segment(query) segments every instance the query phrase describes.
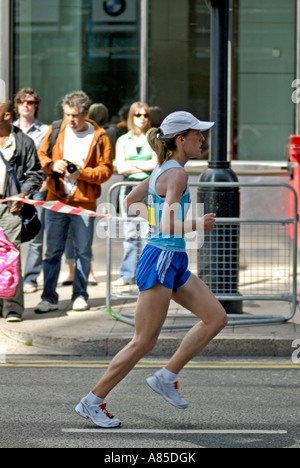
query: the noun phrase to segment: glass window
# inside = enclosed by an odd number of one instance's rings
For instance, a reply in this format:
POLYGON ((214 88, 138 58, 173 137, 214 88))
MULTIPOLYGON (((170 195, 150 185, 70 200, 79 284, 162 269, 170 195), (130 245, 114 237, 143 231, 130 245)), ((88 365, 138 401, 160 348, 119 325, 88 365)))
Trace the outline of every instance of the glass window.
POLYGON ((68 92, 80 89, 85 90, 94 102, 102 102, 109 108, 111 116, 117 113, 122 105, 137 99, 139 95, 139 1, 135 0, 124 2, 111 2, 91 0, 15 0, 14 5, 14 92, 25 86, 31 86, 41 95, 42 101, 40 119, 48 123, 61 116, 61 98, 68 92))
POLYGON ((296 0, 234 0, 235 22, 235 80, 234 103, 235 115, 233 127, 235 131, 234 146, 234 158, 242 160, 282 160, 286 158, 285 148, 289 140, 289 135, 294 133, 294 105, 291 98, 293 90, 292 83, 295 77, 296 39, 296 0))
MULTIPOLYGON (((138 100, 140 96, 140 58, 141 54, 140 37, 141 0, 14 0, 14 92, 24 86, 33 86, 42 97, 41 120, 48 123, 61 116, 60 100, 66 93, 78 89, 86 91, 94 102, 103 102, 108 108, 112 118, 123 105, 138 100)), ((285 158, 285 147, 295 127, 294 106, 291 98, 293 90, 292 83, 295 77, 296 17, 296 0, 234 0, 233 114, 233 158, 243 160, 281 160, 285 158)), ((210 67, 210 13, 204 0, 148 0, 148 70, 146 92, 148 104, 161 107, 164 115, 178 109, 188 110, 202 119, 209 119, 210 67)))
POLYGON ((166 114, 179 109, 191 111, 204 120, 209 118, 209 85, 210 63, 210 14, 204 0, 189 0, 185 1, 179 0, 150 0, 149 6, 149 93, 151 104, 160 106, 166 114))
POLYGON ((103 102, 110 110, 111 114, 116 114, 122 105, 138 100, 139 94, 140 35, 140 1, 134 0, 123 2, 126 7, 121 15, 113 16, 103 13, 104 5, 111 4, 111 14, 115 14, 119 11, 122 12, 122 2, 106 2, 94 0, 88 0, 89 9, 86 9, 84 17, 84 31, 82 73, 82 87, 87 91, 94 102, 103 102))

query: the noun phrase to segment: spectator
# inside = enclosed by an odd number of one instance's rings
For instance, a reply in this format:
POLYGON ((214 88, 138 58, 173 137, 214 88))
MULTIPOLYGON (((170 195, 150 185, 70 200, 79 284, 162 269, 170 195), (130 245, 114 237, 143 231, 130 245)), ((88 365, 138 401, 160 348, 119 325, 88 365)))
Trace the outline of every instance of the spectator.
MULTIPOLYGON (((139 182, 149 177, 157 162, 157 159, 147 140, 147 132, 150 128, 150 119, 149 108, 146 103, 136 102, 131 105, 128 116, 128 128, 131 130, 117 140, 116 151, 116 161, 118 173, 124 175, 124 180, 132 182, 138 181, 139 182)), ((136 222, 128 221, 124 225, 124 233, 125 237, 124 246, 124 253, 120 270, 120 278, 112 283, 116 286, 121 286, 135 283, 135 274, 138 257, 140 236, 144 245, 148 231, 148 226, 146 222, 140 224, 139 235, 138 232, 138 227, 136 222)), ((129 192, 128 187, 124 186, 120 191, 119 204, 121 216, 126 217, 127 215, 123 207, 123 202, 125 197, 129 192)))
POLYGON ((49 126, 43 123, 38 120, 39 108, 41 102, 41 98, 34 89, 30 88, 23 88, 18 91, 15 97, 14 104, 15 102, 15 111, 17 112, 18 118, 13 124, 18 127, 25 133, 33 139, 37 150, 38 149, 49 127, 49 126))
POLYGON ((109 124, 109 110, 104 104, 100 103, 95 103, 90 106, 88 117, 99 125, 99 127, 103 128, 110 140, 112 148, 113 154, 113 158, 115 158, 115 147, 117 138, 117 134, 118 128, 113 124, 109 124))
MULTIPOLYGON (((103 104, 99 103, 95 103, 89 108, 88 117, 90 119, 97 123, 99 127, 103 128, 110 140, 113 156, 115 159, 115 146, 117 138, 117 127, 113 125, 108 125, 109 117, 109 112, 107 107, 103 104)), ((69 268, 69 273, 67 279, 62 282, 62 286, 69 286, 73 284, 75 271, 75 249, 74 242, 72 234, 69 229, 68 239, 67 239, 65 251, 66 262, 69 268)), ((91 264, 88 282, 88 286, 95 286, 98 284, 91 264)))
MULTIPOLYGON (((47 184, 48 191, 47 200, 57 200, 72 206, 89 210, 96 210, 96 202, 101 193, 101 184, 107 181, 113 173, 111 144, 103 129, 99 128, 97 124, 87 118, 91 101, 84 91, 76 91, 66 95, 63 101, 64 118, 52 152, 52 159, 47 154, 52 130, 51 126, 44 139, 38 152, 43 170, 48 175, 47 184)), ((69 228, 71 227, 76 250, 76 258, 72 300, 73 304, 73 310, 88 310, 87 286, 90 269, 95 217, 73 215, 47 210, 45 218, 45 228, 47 239, 47 249, 43 263, 44 275, 44 290, 42 296, 42 300, 35 309, 37 313, 45 313, 58 308, 58 296, 56 289, 60 268, 61 258, 64 251, 69 228)))
MULTIPOLYGON (((35 90, 31 88, 23 88, 15 95, 15 110, 19 118, 13 124, 22 130, 22 131, 33 139, 37 150, 38 150, 41 143, 49 127, 49 126, 37 120, 38 116, 41 99, 35 90)), ((44 227, 44 220, 45 210, 40 207, 36 207, 41 225, 41 229, 37 236, 30 242, 27 257, 23 281, 24 285, 23 289, 25 293, 34 293, 37 289, 37 279, 41 272, 42 268, 43 249, 44 227)), ((46 181, 38 192, 34 194, 33 199, 39 201, 45 200, 47 192, 46 189, 46 181)))
MULTIPOLYGON (((5 160, 9 162, 15 173, 20 183, 22 192, 18 194, 22 197, 30 195, 35 191, 39 190, 43 180, 43 176, 33 140, 16 127, 11 124, 13 112, 13 103, 8 100, 0 100, 0 146, 1 152, 5 160)), ((3 230, 8 239, 20 250, 21 240, 22 219, 20 213, 23 204, 14 201, 12 204, 0 204, 0 223, 3 230)), ((21 277, 15 296, 13 298, 5 300, 0 300, 0 311, 7 321, 12 322, 21 322, 24 309, 23 282, 21 277)), ((0 159, 0 198, 2 199, 17 194, 17 189, 13 180, 7 170, 5 163, 0 159)))
POLYGON ((127 133, 129 129, 128 128, 128 116, 131 105, 130 104, 126 104, 122 106, 118 112, 118 119, 119 119, 116 125, 118 129, 118 136, 121 136, 127 133))
MULTIPOLYGON (((100 103, 93 103, 89 109, 88 118, 92 120, 97 123, 99 127, 103 128, 110 140, 114 160, 115 156, 115 148, 117 137, 117 129, 116 125, 112 124, 113 125, 108 124, 109 118, 109 110, 104 104, 100 103)), ((73 284, 75 271, 75 249, 73 237, 69 230, 69 232, 65 252, 66 262, 68 266, 69 270, 68 277, 62 283, 63 286, 69 286, 73 284)), ((90 272, 88 282, 88 286, 95 286, 98 284, 91 264, 90 272)))
POLYGON ((164 118, 164 114, 162 109, 160 107, 156 106, 151 106, 150 108, 149 106, 150 116, 151 126, 157 128, 159 127, 164 118))

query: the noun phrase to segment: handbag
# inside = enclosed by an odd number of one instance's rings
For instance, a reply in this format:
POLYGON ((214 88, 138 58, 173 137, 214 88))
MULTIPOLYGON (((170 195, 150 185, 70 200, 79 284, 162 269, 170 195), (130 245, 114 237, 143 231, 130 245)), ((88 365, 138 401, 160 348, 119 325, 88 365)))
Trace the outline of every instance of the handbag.
POLYGON ((17 287, 19 282, 20 268, 20 264, 19 259, 20 253, 18 249, 9 241, 7 239, 1 227, 0 230, 0 299, 8 299, 14 297, 16 293, 17 287))
MULTIPOLYGON (((33 239, 40 231, 41 225, 36 208, 32 205, 25 203, 22 208, 20 213, 22 218, 21 243, 25 243, 33 239)), ((18 193, 21 193, 21 187, 16 175, 13 169, 9 163, 9 162, 5 160, 0 150, 0 156, 6 167, 9 174, 13 180, 16 186, 18 193)))

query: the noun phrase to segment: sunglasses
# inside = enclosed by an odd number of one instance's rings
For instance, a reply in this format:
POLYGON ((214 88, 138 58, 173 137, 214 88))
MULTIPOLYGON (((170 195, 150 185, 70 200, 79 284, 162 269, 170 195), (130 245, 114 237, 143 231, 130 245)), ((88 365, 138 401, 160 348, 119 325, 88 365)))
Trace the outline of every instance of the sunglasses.
POLYGON ((28 106, 32 106, 35 105, 35 101, 30 100, 32 101, 21 99, 19 99, 18 102, 18 104, 25 104, 25 102, 28 106))
POLYGON ((138 118, 144 117, 145 118, 149 118, 149 114, 145 114, 137 113, 133 115, 138 118))

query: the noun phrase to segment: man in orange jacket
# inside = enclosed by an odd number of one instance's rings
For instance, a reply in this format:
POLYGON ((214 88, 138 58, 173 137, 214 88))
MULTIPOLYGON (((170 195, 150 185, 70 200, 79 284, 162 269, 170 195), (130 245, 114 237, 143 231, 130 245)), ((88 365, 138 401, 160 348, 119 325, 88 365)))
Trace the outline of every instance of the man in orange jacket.
MULTIPOLYGON (((101 184, 107 181, 113 173, 112 156, 112 151, 109 139, 104 131, 94 122, 86 118, 91 102, 88 96, 82 91, 77 91, 66 95, 63 101, 64 119, 61 125, 54 145, 50 155, 49 150, 53 126, 51 125, 39 149, 38 154, 42 168, 47 176, 48 201, 58 200, 73 207, 96 211, 96 203, 101 194, 101 184)), ((47 243, 47 249, 43 263, 44 277, 44 290, 42 296, 42 300, 35 309, 36 313, 44 313, 58 309, 58 296, 56 292, 57 282, 60 270, 61 258, 64 251, 69 228, 71 228, 76 251, 75 274, 73 285, 73 310, 88 310, 87 298, 87 285, 90 268, 94 227, 94 218, 54 212, 46 210, 45 227, 47 243)))

